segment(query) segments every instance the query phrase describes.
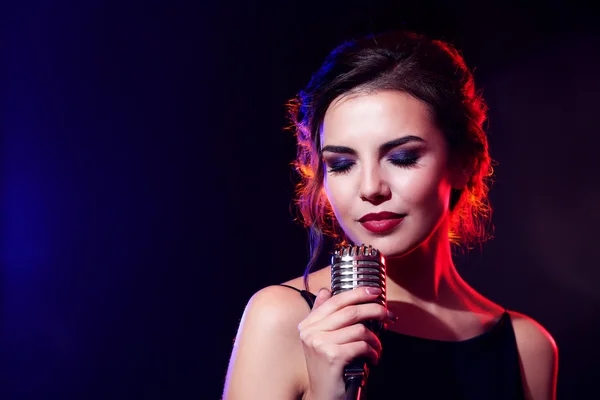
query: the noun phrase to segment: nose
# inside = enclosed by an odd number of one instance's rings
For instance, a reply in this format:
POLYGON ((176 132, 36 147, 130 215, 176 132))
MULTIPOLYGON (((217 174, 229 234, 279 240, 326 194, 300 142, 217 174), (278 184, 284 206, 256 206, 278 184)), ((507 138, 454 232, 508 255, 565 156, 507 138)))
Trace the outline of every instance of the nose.
POLYGON ((360 196, 362 200, 370 202, 377 205, 387 200, 391 197, 391 190, 384 173, 381 170, 377 164, 376 166, 365 168, 361 171, 360 192, 360 196))

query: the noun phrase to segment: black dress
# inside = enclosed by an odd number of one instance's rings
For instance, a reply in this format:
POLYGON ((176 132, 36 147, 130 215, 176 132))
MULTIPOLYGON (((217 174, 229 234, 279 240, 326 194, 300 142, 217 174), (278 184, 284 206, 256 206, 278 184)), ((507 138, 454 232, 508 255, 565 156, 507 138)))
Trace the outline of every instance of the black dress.
MULTIPOLYGON (((372 367, 364 392, 364 398, 368 400, 388 399, 409 400, 517 400, 524 399, 524 393, 515 336, 510 316, 506 311, 492 329, 476 337, 462 341, 443 341, 421 338, 388 331, 382 332, 379 337, 383 349, 378 365, 372 367)), ((299 291, 312 309, 314 295, 306 291, 299 291)))

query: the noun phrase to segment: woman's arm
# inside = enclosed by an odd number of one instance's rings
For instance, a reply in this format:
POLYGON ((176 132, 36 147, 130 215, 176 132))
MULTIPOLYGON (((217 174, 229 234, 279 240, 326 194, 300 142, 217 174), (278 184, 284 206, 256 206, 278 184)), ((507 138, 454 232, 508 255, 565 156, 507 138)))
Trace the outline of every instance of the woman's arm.
POLYGON ((297 399, 303 392, 303 385, 307 378, 303 349, 299 338, 298 325, 310 312, 308 305, 298 293, 287 288, 279 286, 270 286, 259 291, 249 301, 244 311, 234 345, 227 374, 223 396, 223 400, 244 400, 248 399, 275 400, 297 399))
POLYGON ((531 400, 552 400, 556 399, 556 393, 558 366, 558 350, 555 342, 551 335, 538 323, 532 319, 522 314, 511 312, 511 318, 513 322, 521 364, 521 370, 526 399, 531 400))

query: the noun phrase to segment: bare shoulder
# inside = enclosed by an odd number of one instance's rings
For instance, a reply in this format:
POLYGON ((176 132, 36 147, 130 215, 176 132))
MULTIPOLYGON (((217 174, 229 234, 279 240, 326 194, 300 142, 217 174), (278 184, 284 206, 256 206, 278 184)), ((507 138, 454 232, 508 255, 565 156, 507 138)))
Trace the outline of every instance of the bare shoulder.
MULTIPOLYGON (((331 285, 331 273, 330 266, 329 266, 313 272, 309 274, 308 281, 309 291, 315 295, 321 288, 325 288, 329 289, 331 285)), ((304 282, 304 278, 305 277, 301 276, 294 279, 288 281, 283 284, 285 284, 296 288, 302 290, 306 290, 304 282)))
POLYGON ((519 351, 522 356, 535 355, 537 359, 546 359, 550 361, 557 357, 558 351, 556 343, 554 339, 548 331, 540 324, 532 318, 518 312, 510 311, 511 320, 513 325, 519 351))
POLYGON ((533 319, 523 314, 517 312, 511 311, 510 316, 514 328, 518 350, 520 358, 523 381, 527 399, 544 400, 555 399, 556 393, 556 386, 558 367, 558 349, 555 340, 551 335, 543 326, 533 319))
POLYGON ((277 332, 284 332, 291 329, 297 330, 297 325, 310 311, 304 299, 295 291, 289 288, 279 285, 273 285, 262 289, 255 293, 250 299, 246 307, 242 323, 252 324, 256 323, 264 327, 277 332))
POLYGON ((304 299, 294 290, 281 286, 269 286, 258 291, 249 300, 243 313, 235 340, 227 374, 223 399, 294 399, 301 393, 305 370, 303 349, 299 339, 298 324, 309 314, 310 310, 304 299))
POLYGON ((547 330, 540 324, 532 318, 526 315, 514 311, 510 311, 511 320, 517 337, 517 341, 529 348, 546 351, 552 353, 556 352, 557 347, 553 338, 547 330))

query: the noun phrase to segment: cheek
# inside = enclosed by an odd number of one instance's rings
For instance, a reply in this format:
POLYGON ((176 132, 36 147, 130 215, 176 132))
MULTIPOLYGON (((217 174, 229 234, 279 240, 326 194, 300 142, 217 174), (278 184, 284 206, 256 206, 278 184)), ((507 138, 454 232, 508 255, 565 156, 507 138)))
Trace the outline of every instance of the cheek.
POLYGON ((338 219, 348 212, 351 203, 352 195, 352 191, 350 182, 342 177, 327 178, 327 176, 324 181, 324 188, 325 194, 338 219))
POLYGON ((428 170, 422 170, 414 174, 410 174, 399 186, 400 188, 399 193, 401 193, 405 202, 416 208, 422 208, 431 211, 434 209, 442 209, 445 211, 449 206, 449 197, 451 186, 447 180, 434 171, 428 170))

